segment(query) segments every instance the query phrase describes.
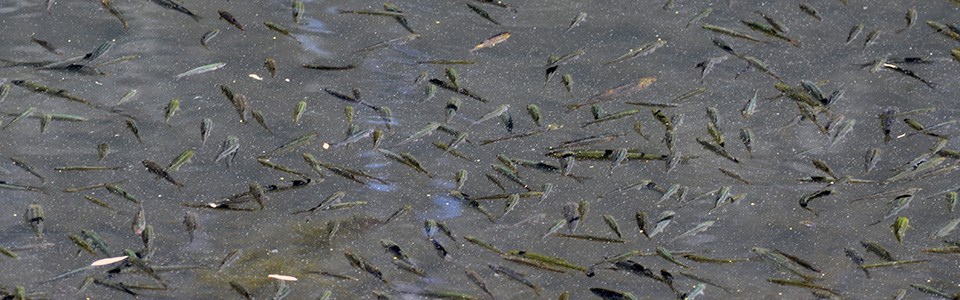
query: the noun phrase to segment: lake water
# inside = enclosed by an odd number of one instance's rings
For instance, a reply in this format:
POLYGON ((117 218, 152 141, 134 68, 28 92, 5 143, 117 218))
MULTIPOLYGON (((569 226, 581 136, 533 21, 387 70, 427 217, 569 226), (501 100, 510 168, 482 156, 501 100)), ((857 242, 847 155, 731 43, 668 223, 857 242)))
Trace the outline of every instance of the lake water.
POLYGON ((573 299, 598 298, 590 288, 612 289, 644 299, 678 298, 699 283, 682 272, 725 287, 707 285, 700 299, 805 299, 827 294, 848 299, 887 299, 904 288, 908 299, 938 298, 910 286, 921 283, 952 295, 960 293, 960 255, 923 252, 960 238, 956 232, 933 236, 960 213, 951 209, 947 192, 957 190, 955 143, 956 126, 950 123, 958 113, 957 64, 950 56, 958 42, 925 22, 955 23, 959 6, 953 1, 809 1, 820 21, 794 1, 658 1, 504 1, 508 8, 477 1, 395 1, 402 12, 386 12, 381 2, 305 1, 301 23, 294 23, 292 1, 183 1, 199 20, 151 1, 115 1, 129 28, 97 1, 42 1, 0 0, 0 58, 5 59, 0 79, 12 87, 1 103, 0 181, 43 191, 1 189, 0 246, 14 251, 20 258, 0 257, 0 286, 8 293, 22 285, 30 298, 134 298, 117 284, 144 298, 239 298, 231 282, 258 298, 274 297, 280 284, 268 274, 294 276, 287 299, 317 299, 330 290, 333 299, 429 298, 428 291, 456 291, 475 298, 491 298, 465 275, 475 271, 497 299, 555 299, 564 291, 573 299), (662 270, 674 275, 673 286, 617 268, 612 263, 596 264, 593 277, 569 268, 560 273, 513 262, 465 240, 470 235, 505 251, 520 250, 554 256, 585 267, 632 250, 654 254, 658 246, 673 252, 684 268, 655 255, 628 258, 660 275, 662 270), (563 142, 602 135, 616 138, 568 150, 608 150, 605 159, 578 159, 568 175, 517 165, 517 173, 527 188, 497 171, 498 155, 561 167, 561 160, 545 155, 563 142), (75 192, 66 189, 114 182, 142 204, 144 221, 153 228, 153 250, 144 260, 157 276, 125 262, 48 280, 102 258, 124 256, 124 248, 145 255, 144 242, 131 227, 141 206, 102 187, 75 192), (809 283, 831 291, 773 284, 771 277, 799 281, 801 277, 760 258, 754 247, 779 250, 812 264, 820 273, 809 283), (598 242, 545 233, 579 202, 589 204, 574 231, 566 224, 558 233, 618 239, 603 216, 618 221, 624 243, 598 242), (794 97, 812 97, 799 86, 802 79, 818 85, 825 99, 839 89, 843 96, 828 105, 806 104, 817 118, 801 117, 798 101, 779 94, 775 82, 795 87, 794 97), (850 248, 871 264, 885 261, 861 247, 861 241, 876 241, 900 260, 925 260, 921 263, 869 269, 869 278, 844 252, 850 248), (444 127, 467 134, 457 148, 466 160, 436 148, 434 142, 451 143, 457 135, 439 130, 408 142, 402 142, 433 122, 445 123, 451 97, 462 103, 444 127), (506 199, 475 201, 494 217, 489 219, 456 195, 481 196, 541 191, 547 182, 555 186, 548 198, 524 197, 504 216, 506 199), (421 173, 376 149, 369 136, 343 146, 348 134, 370 129, 384 133, 377 149, 412 155, 430 175, 421 173), (268 188, 263 210, 252 201, 225 204, 253 211, 214 209, 207 205, 250 190, 251 181, 268 188), (165 166, 190 148, 196 155, 176 171, 166 170, 182 189, 147 170, 143 159, 165 166), (317 160, 376 177, 355 182, 319 166, 319 174, 301 156, 310 152, 317 160), (665 160, 627 160, 612 168, 618 148, 683 160, 668 173, 665 160), (755 10, 773 18, 799 46, 748 28, 740 19, 771 27, 755 10), (708 132, 712 107, 727 150, 739 163, 721 157, 697 142, 717 143, 708 132), (108 253, 82 251, 68 236, 93 231, 109 245, 108 253), (105 41, 113 44, 103 56, 72 61, 103 72, 93 75, 62 68, 64 60, 90 53, 105 41), (423 273, 419 275, 396 268, 397 258, 380 244, 384 238, 397 243, 423 273), (648 234, 665 211, 675 212, 671 223, 651 239, 639 231, 635 216, 643 211, 648 234), (288 186, 303 177, 263 166, 260 157, 307 175, 309 185, 274 192, 269 185, 288 186), (440 87, 430 96, 431 79, 453 85, 445 69, 454 68, 461 88, 486 102, 440 87), (594 119, 591 104, 570 113, 566 106, 598 99, 599 118, 622 112, 627 116, 583 126, 594 119), (23 216, 31 204, 43 206, 43 239, 23 216), (382 272, 383 281, 351 264, 344 252, 354 253, 382 272), (541 291, 532 289, 492 269, 499 265, 520 272, 541 291), (687 188, 685 200, 657 201, 671 184, 687 188), (244 122, 221 86, 247 98, 244 122), (673 119, 672 153, 654 109, 673 119), (561 62, 553 76, 545 76, 549 58, 579 51, 583 54, 561 62), (431 241, 424 229, 429 219, 445 224, 455 239, 436 232, 431 241), (760 43, 707 30, 702 25, 721 26, 758 38, 760 43), (714 258, 739 259, 734 263, 699 263, 679 256, 685 252, 714 258), (216 160, 231 135, 240 142, 235 157, 216 160), (276 154, 273 150, 303 135, 316 136, 307 144, 276 154), (910 226, 899 243, 891 227, 897 217, 908 217, 910 226), (197 213, 199 225, 192 243, 183 221, 187 212, 197 213), (656 50, 611 63, 629 51, 661 40, 656 50), (50 120, 41 133, 41 120, 52 113, 79 116, 85 121, 50 120), (875 167, 866 174, 864 157, 873 147, 881 151, 875 167), (726 55, 702 80, 698 63, 726 55), (908 207, 886 216, 911 188, 917 189, 908 207), (216 62, 224 67, 177 79, 176 75, 216 62), (885 140, 880 114, 892 108, 889 142, 885 140), (798 180, 810 175, 851 179, 811 184, 798 180), (754 132, 751 154, 739 139, 742 127, 754 132), (806 210, 798 204, 803 197, 823 189, 833 194, 810 200, 806 210), (542 112, 542 125, 536 125, 526 111, 532 103, 542 112), (714 208, 722 186, 736 200, 714 208), (246 28, 242 31, 217 16, 225 10, 246 28), (657 79, 647 87, 622 93, 646 76, 657 79), (459 170, 469 174, 462 190, 452 193, 459 170), (207 141, 201 144, 201 120, 213 121, 207 141), (697 234, 676 238, 708 220, 714 225, 697 234), (506 31, 510 37, 490 47, 480 43, 506 31), (69 166, 117 167, 109 170, 62 171, 69 166), (747 118, 741 110, 756 94, 756 111, 747 118), (475 120, 508 104, 506 112, 475 124, 475 120), (179 110, 167 120, 166 109, 171 100, 179 99, 179 110), (482 142, 528 132, 537 134, 486 144, 482 142), (290 37, 263 25, 268 21, 290 30, 290 37), (32 82, 55 89, 45 94, 26 87, 32 82), (670 104, 664 108, 630 105, 626 101, 670 104), (768 72, 748 67, 751 57, 769 67, 768 72), (845 45, 852 27, 862 22, 863 30, 845 45), (30 38, 47 41, 62 53, 46 50, 30 38), (203 47, 201 37, 214 29, 220 32, 203 47), (268 58, 276 61, 276 77, 263 66, 268 58), (126 120, 135 120, 142 142, 138 142, 126 120), (647 179, 656 186, 619 189, 647 179), (833 175, 817 169, 812 160, 826 162, 833 175), (715 38, 729 44, 735 55, 715 46, 715 38), (86 195, 104 201, 115 211, 85 200, 86 195), (386 222, 393 213, 407 205, 410 212, 386 222), (906 27, 909 8, 918 12, 912 26, 906 27), (887 191, 902 191, 866 200, 852 200, 887 191), (677 101, 678 96, 700 88, 705 92, 677 101), (306 104, 298 123, 293 120, 300 101, 306 104), (108 155, 100 161, 99 144, 109 144, 108 155), (443 60, 464 60, 471 64, 431 64, 443 60), (929 152, 943 137, 946 151, 929 152), (329 196, 343 192, 340 202, 323 203, 329 196), (88 105, 65 99, 69 94, 90 101, 88 105), (262 115, 269 131, 255 121, 253 111, 262 115), (918 122, 927 130, 912 129, 904 119, 918 122), (43 180, 9 158, 27 163, 43 180), (77 291, 87 277, 98 283, 77 291), (137 94, 117 106, 117 102, 133 89, 137 94), (397 21, 405 17, 415 37, 397 21), (562 82, 565 74, 572 78, 569 92, 562 82), (745 182, 724 174, 719 168, 738 174, 745 182), (324 66, 342 70, 317 70, 303 65, 324 66), (469 7, 485 11, 499 26, 469 7), (353 107, 352 124, 347 120, 346 107, 353 107), (896 70, 907 70, 928 84, 896 70), (233 250, 236 260, 222 264, 233 250), (710 14, 691 23, 706 8, 710 14), (448 253, 442 258, 433 241, 448 253), (571 27, 580 12, 587 16, 571 27))

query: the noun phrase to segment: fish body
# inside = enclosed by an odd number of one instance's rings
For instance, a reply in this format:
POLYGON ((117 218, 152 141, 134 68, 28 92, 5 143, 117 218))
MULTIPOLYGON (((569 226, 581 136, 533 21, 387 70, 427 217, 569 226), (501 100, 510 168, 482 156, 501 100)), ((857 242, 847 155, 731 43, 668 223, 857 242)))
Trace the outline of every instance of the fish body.
POLYGON ((174 185, 178 187, 184 187, 184 185, 173 178, 168 171, 157 163, 149 160, 143 160, 142 163, 147 169, 150 172, 160 177, 174 185))
POLYGON ((174 10, 187 15, 194 19, 197 22, 199 22, 201 18, 200 16, 194 13, 179 3, 172 0, 149 0, 156 4, 168 9, 174 10))

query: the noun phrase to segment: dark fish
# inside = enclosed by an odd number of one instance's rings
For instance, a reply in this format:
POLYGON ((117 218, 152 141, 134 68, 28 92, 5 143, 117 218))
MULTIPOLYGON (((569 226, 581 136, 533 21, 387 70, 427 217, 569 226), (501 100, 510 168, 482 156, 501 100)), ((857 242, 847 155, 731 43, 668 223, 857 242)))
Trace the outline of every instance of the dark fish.
POLYGON ((38 39, 32 36, 31 40, 45 49, 50 52, 59 55, 63 55, 63 52, 47 41, 38 39))
POLYGON ((189 211, 184 214, 183 223, 188 233, 189 237, 189 243, 192 243, 194 239, 195 231, 200 228, 199 216, 195 212, 189 211))
POLYGON ((147 169, 147 170, 156 175, 173 184, 178 187, 184 187, 184 185, 175 180, 162 166, 155 162, 147 160, 143 160, 142 163, 147 169))
POLYGON ((244 31, 243 24, 240 24, 240 23, 233 15, 228 12, 224 10, 219 10, 216 12, 220 14, 220 18, 229 23, 241 31, 244 31))
POLYGON ((200 16, 192 12, 188 9, 180 4, 172 0, 149 0, 165 8, 173 10, 180 12, 189 16, 198 22, 201 18, 200 16))

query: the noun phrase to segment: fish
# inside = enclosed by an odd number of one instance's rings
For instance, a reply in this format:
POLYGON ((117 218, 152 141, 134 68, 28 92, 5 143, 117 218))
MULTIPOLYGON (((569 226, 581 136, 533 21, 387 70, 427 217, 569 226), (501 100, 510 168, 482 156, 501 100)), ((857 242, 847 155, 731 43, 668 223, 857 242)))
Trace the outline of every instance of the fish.
POLYGON ((695 23, 696 23, 704 18, 705 18, 711 14, 713 10, 712 8, 705 8, 695 15, 686 23, 685 28, 688 28, 695 23))
POLYGON ((195 75, 209 72, 223 68, 227 64, 222 62, 213 63, 194 68, 185 72, 175 75, 175 79, 179 79, 183 77, 195 75))
POLYGON ((157 163, 149 160, 142 160, 142 163, 149 172, 154 174, 162 178, 172 184, 181 188, 185 185, 176 180, 161 166, 157 163))
POLYGON ((51 43, 47 41, 38 39, 34 37, 31 37, 31 41, 39 45, 48 51, 54 54, 59 55, 63 55, 63 51, 62 51, 58 49, 51 43))
POLYGON ((506 113, 509 109, 510 105, 508 104, 502 104, 497 107, 493 110, 485 114, 481 117, 472 123, 475 124, 481 123, 483 122, 502 115, 506 113))
POLYGON ((930 236, 933 238, 938 239, 946 237, 960 225, 960 217, 951 220, 941 227, 934 233, 930 236))
POLYGON ((659 215, 658 220, 655 225, 653 229, 648 232, 644 232, 648 238, 652 238, 664 231, 669 224, 671 224, 673 219, 675 215, 674 211, 667 210, 663 212, 659 215))
POLYGON ((803 264, 793 257, 785 255, 784 253, 777 250, 773 250, 759 247, 754 247, 751 251, 758 254, 766 261, 776 266, 776 267, 784 269, 801 277, 808 280, 820 277, 819 271, 812 270, 807 263, 803 263, 803 264))
POLYGON ((223 159, 230 157, 228 161, 227 159, 228 166, 231 165, 237 154, 240 146, 239 143, 239 139, 235 136, 229 135, 221 145, 221 152, 215 157, 215 162, 218 162, 223 159))
POLYGON ((876 29, 868 33, 863 45, 863 49, 876 43, 879 37, 882 32, 880 29, 876 29))
POLYGON ((278 24, 268 21, 266 21, 262 23, 266 27, 271 30, 291 38, 295 41, 299 43, 303 43, 292 34, 290 30, 278 24))
POLYGON ((271 78, 275 78, 278 72, 277 61, 272 58, 267 58, 266 60, 265 58, 264 66, 268 71, 271 75, 271 78))
POLYGON ((201 136, 201 147, 204 145, 210 134, 213 126, 213 121, 209 118, 203 118, 201 122, 200 130, 201 136))
POLYGON ((299 0, 295 0, 292 4, 292 14, 293 22, 296 24, 302 24, 303 17, 305 9, 305 7, 303 1, 299 0))
POLYGON ((135 215, 131 225, 131 227, 134 233, 139 236, 143 233, 147 226, 144 209, 142 203, 141 203, 138 210, 135 215))
POLYGON ((232 14, 224 10, 218 10, 219 18, 220 19, 224 20, 232 25, 238 29, 242 31, 245 31, 245 26, 240 23, 232 14))
POLYGON ((213 29, 203 34, 201 38, 201 44, 204 48, 209 50, 208 45, 209 41, 210 41, 220 34, 220 30, 218 29, 213 29))
POLYGON ((137 123, 134 119, 130 118, 125 118, 125 122, 126 126, 135 136, 138 142, 142 145, 143 141, 141 137, 139 128, 137 123))
POLYGON ((494 19, 492 17, 487 11, 480 7, 469 3, 465 3, 473 12, 485 19, 497 25, 503 25, 494 19))
POLYGON ((742 58, 746 61, 753 67, 770 76, 782 82, 782 78, 776 73, 772 71, 766 63, 759 59, 755 57, 751 56, 743 56, 742 58))
POLYGON ((394 19, 405 29, 412 34, 417 34, 410 26, 408 21, 404 15, 403 17, 403 11, 396 5, 388 2, 383 5, 385 11, 397 13, 402 15, 394 16, 394 19))
POLYGON ((608 289, 604 288, 593 287, 588 289, 596 296, 601 298, 605 300, 633 300, 640 299, 636 297, 636 296, 629 292, 625 292, 608 289))
POLYGON ((718 33, 755 42, 759 43, 763 43, 765 42, 751 35, 727 28, 713 25, 709 24, 703 24, 701 28, 718 33))
POLYGON ((911 8, 907 10, 907 12, 905 16, 906 22, 906 26, 903 28, 896 31, 898 34, 905 31, 910 29, 915 23, 918 17, 918 13, 916 9, 916 8, 911 7, 911 8))
POLYGON ((909 218, 901 216, 896 219, 894 223, 891 227, 893 230, 894 235, 899 244, 903 244, 903 239, 908 228, 913 228, 909 224, 909 218))
POLYGON ((122 13, 111 4, 111 0, 101 0, 101 3, 104 8, 108 10, 108 12, 120 21, 124 30, 128 28, 128 23, 122 13))
POLYGON ((755 94, 752 98, 748 100, 744 107, 741 111, 741 115, 746 118, 750 117, 755 113, 758 100, 758 94, 759 90, 755 90, 755 94))
POLYGON ((185 14, 189 16, 197 22, 199 22, 202 17, 194 13, 182 5, 172 0, 149 0, 152 2, 165 8, 173 10, 185 14))
POLYGON ((569 32, 570 31, 574 28, 578 26, 583 22, 586 20, 587 15, 588 14, 584 12, 580 12, 573 20, 568 26, 565 31, 565 32, 569 32))
POLYGON ((822 17, 816 9, 808 4, 804 3, 800 3, 799 6, 802 11, 814 18, 818 21, 822 21, 822 17))
POLYGON ((758 23, 744 20, 741 20, 741 24, 742 23, 752 30, 763 33, 767 35, 784 41, 796 47, 800 47, 800 42, 795 39, 786 36, 782 33, 773 27, 758 23))
MULTIPOLYGON (((700 80, 702 84, 704 77, 711 72, 716 65, 728 59, 730 57, 727 55, 722 56, 709 58, 706 60, 701 62, 696 65, 697 68, 701 69, 700 76, 700 80)), ((713 41, 719 41, 717 38, 713 41)), ((733 49, 730 49, 731 54, 733 49)))
POLYGON ((715 221, 706 221, 697 225, 693 228, 684 232, 670 240, 668 243, 671 243, 676 240, 694 236, 694 235, 698 234, 707 230, 715 224, 715 221))
POLYGON ((173 99, 171 100, 170 100, 165 110, 165 122, 169 122, 169 119, 173 117, 179 110, 180 104, 180 100, 178 99, 173 99))
POLYGON ((184 215, 183 221, 182 222, 186 228, 189 238, 189 243, 193 243, 195 232, 196 230, 200 229, 200 224, 199 217, 196 213, 191 211, 187 211, 184 215))
POLYGON ((571 112, 585 106, 591 106, 595 104, 612 101, 619 97, 628 95, 645 89, 656 81, 656 77, 643 77, 633 82, 627 83, 604 91, 588 98, 583 102, 575 104, 570 104, 566 106, 568 112, 571 112))
POLYGON ((472 48, 469 52, 472 53, 485 48, 490 48, 495 46, 507 40, 512 36, 511 32, 506 32, 506 31, 497 34, 486 39, 472 48))
POLYGON ((480 276, 479 274, 474 271, 470 270, 466 270, 467 277, 482 290, 493 299, 496 297, 493 294, 489 289, 484 281, 480 276))
POLYGON ((526 275, 512 269, 503 266, 490 264, 489 266, 495 273, 503 275, 511 279, 527 286, 534 290, 534 291, 538 296, 542 293, 543 288, 535 284, 525 277, 526 275))
POLYGON ((38 238, 43 239, 44 237, 44 226, 45 216, 43 208, 40 204, 34 203, 29 205, 24 215, 26 223, 34 229, 35 233, 38 238))
POLYGON ((666 45, 667 41, 660 39, 652 42, 647 43, 636 48, 629 49, 626 53, 618 57, 604 63, 604 65, 612 64, 648 55, 654 52, 658 49, 666 45))
POLYGON ((861 34, 864 28, 864 24, 862 23, 856 23, 849 31, 844 45, 849 44, 861 34))

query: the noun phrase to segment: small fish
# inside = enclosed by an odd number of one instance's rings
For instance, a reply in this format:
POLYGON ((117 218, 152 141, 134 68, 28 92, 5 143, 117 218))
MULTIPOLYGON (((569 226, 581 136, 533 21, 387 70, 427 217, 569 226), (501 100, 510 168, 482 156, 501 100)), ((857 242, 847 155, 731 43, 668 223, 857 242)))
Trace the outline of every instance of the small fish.
POLYGON ((239 143, 239 139, 235 136, 230 135, 226 139, 222 144, 220 152, 215 159, 215 162, 218 162, 224 158, 231 157, 227 160, 228 166, 231 165, 238 152, 240 146, 239 143))
POLYGON ((292 6, 292 14, 293 22, 296 24, 301 24, 302 22, 303 17, 305 9, 303 1, 299 0, 294 0, 292 6))
POLYGON ((588 14, 584 12, 580 12, 573 20, 570 24, 565 31, 565 32, 569 32, 570 31, 574 28, 580 25, 586 19, 587 15, 588 14))
POLYGON ((633 300, 640 299, 631 293, 603 288, 593 287, 594 288, 589 288, 590 292, 596 296, 606 300, 633 300))
MULTIPOLYGON (((724 56, 709 58, 706 60, 697 64, 696 67, 701 69, 700 76, 700 81, 702 82, 706 75, 710 73, 716 65, 724 61, 730 57, 728 55, 724 55, 724 56)), ((713 41, 721 41, 716 39, 713 41)), ((731 51, 732 53, 732 48, 731 51)))
POLYGON ((226 63, 219 62, 201 66, 187 71, 179 74, 175 76, 175 79, 179 79, 183 77, 188 76, 200 74, 213 71, 225 67, 226 63))
POLYGON ((750 117, 755 113, 758 100, 758 94, 759 90, 756 90, 754 96, 746 103, 744 107, 741 111, 742 116, 746 118, 746 117, 750 117))
POLYGON ((195 232, 196 230, 200 229, 200 224, 199 217, 196 213, 191 211, 187 211, 184 215, 183 221, 182 222, 186 228, 189 238, 189 243, 193 243, 195 232))
POLYGON ((912 227, 909 224, 909 218, 901 216, 896 219, 893 225, 891 225, 896 239, 901 245, 907 229, 912 227))
POLYGON ((189 149, 183 152, 170 163, 165 169, 169 172, 178 171, 181 166, 190 161, 195 154, 195 149, 189 149))
POLYGON ((500 43, 505 41, 511 37, 511 32, 502 32, 486 39, 472 48, 469 52, 473 53, 481 49, 493 47, 500 43))
POLYGON ((713 9, 711 8, 705 8, 698 13, 693 17, 686 23, 685 28, 689 28, 690 26, 708 16, 712 13, 713 9))
POLYGON ((765 14, 758 10, 754 12, 759 15, 778 32, 786 33, 789 32, 789 29, 785 27, 782 23, 777 21, 771 17, 765 14))
POLYGON ((714 225, 715 221, 706 221, 697 225, 693 228, 684 232, 670 240, 668 243, 670 243, 676 240, 694 236, 694 235, 698 234, 707 230, 714 225))
POLYGON ((201 136, 201 147, 204 145, 211 132, 213 125, 213 121, 209 118, 204 118, 201 122, 200 130, 201 136))
POLYGON ((858 23, 852 27, 848 33, 848 35, 846 39, 845 44, 849 44, 861 34, 864 28, 864 23, 858 23))
POLYGON ((305 111, 307 105, 307 101, 301 101, 299 102, 298 102, 296 107, 294 111, 292 119, 295 124, 299 124, 302 117, 305 111))
POLYGON ((126 127, 134 134, 137 139, 137 141, 141 144, 143 143, 137 123, 134 119, 128 118, 126 118, 125 121, 126 127))
POLYGON ((668 210, 663 212, 659 215, 658 220, 655 225, 654 228, 647 233, 645 232, 648 238, 652 238, 664 231, 669 224, 671 224, 676 212, 668 210))
POLYGON ((782 78, 776 73, 772 71, 766 63, 755 57, 751 56, 743 56, 743 59, 749 63, 753 67, 771 76, 778 80, 782 81, 782 78))
POLYGON ((242 31, 245 31, 245 28, 233 15, 226 11, 222 10, 218 10, 218 15, 219 13, 220 18, 226 21, 237 28, 242 31))
POLYGON ((150 1, 165 8, 169 9, 174 10, 187 15, 194 19, 198 23, 201 17, 180 4, 172 0, 152 0, 150 1))
POLYGON ((728 28, 707 24, 700 26, 704 29, 729 36, 743 39, 759 43, 763 43, 763 41, 755 37, 748 34, 737 31, 728 28))
POLYGON ((261 127, 265 129, 268 133, 273 134, 272 130, 270 128, 266 122, 266 120, 261 111, 256 109, 252 109, 254 110, 251 110, 251 114, 254 119, 261 127))
POLYGON ((128 24, 122 13, 118 10, 111 4, 110 0, 101 0, 101 2, 102 6, 108 10, 111 14, 121 22, 123 29, 127 29, 128 28, 128 24))
POLYGON ((44 211, 41 205, 36 203, 34 204, 30 204, 24 215, 26 223, 30 225, 34 229, 35 233, 38 238, 43 239, 44 237, 44 226, 45 216, 44 211))
POLYGON ((907 23, 905 27, 897 31, 896 33, 900 33, 909 29, 914 25, 918 17, 918 13, 916 9, 912 7, 908 9, 905 17, 907 23))
POLYGON ((178 187, 184 187, 184 185, 173 178, 165 169, 155 162, 148 160, 143 160, 142 163, 147 169, 150 172, 162 178, 172 184, 178 187))
POLYGON ((473 124, 477 124, 494 118, 502 115, 508 111, 510 106, 509 104, 504 104, 499 106, 493 110, 485 114, 480 118, 473 122, 473 124))
POLYGON ((138 236, 142 235, 147 226, 144 209, 142 203, 139 205, 139 209, 135 215, 131 225, 133 232, 138 236))
POLYGON ((289 37, 293 39, 299 43, 301 43, 291 32, 290 30, 278 24, 272 22, 266 21, 262 24, 269 29, 276 32, 289 37))
POLYGON ((39 45, 48 51, 55 54, 59 55, 63 55, 63 52, 55 47, 54 45, 47 41, 38 39, 34 37, 31 37, 31 41, 39 45))
POLYGON ((936 239, 943 238, 949 236, 951 232, 957 228, 960 223, 960 217, 951 220, 941 227, 933 234, 931 236, 936 239))
POLYGON ((278 70, 277 63, 273 58, 267 58, 266 60, 265 58, 264 66, 268 71, 271 75, 271 78, 275 78, 277 74, 278 70))
POLYGON ((396 5, 388 2, 383 5, 385 11, 401 14, 393 17, 402 27, 412 34, 417 34, 410 26, 408 21, 404 15, 402 10, 396 5))
POLYGON ((487 11, 480 7, 469 3, 465 4, 475 13, 485 19, 497 25, 502 25, 502 24, 492 18, 492 17, 487 11))
POLYGON ((220 30, 218 29, 213 29, 203 34, 202 38, 201 39, 201 44, 204 48, 209 50, 208 45, 209 41, 210 41, 220 34, 220 30))
POLYGON ((817 10, 813 7, 808 4, 804 3, 800 3, 799 6, 801 10, 819 21, 822 21, 822 18, 817 10))
POLYGON ((165 110, 165 122, 168 122, 170 118, 172 118, 180 109, 180 100, 178 99, 174 99, 170 100, 165 110))
POLYGON ((743 127, 745 128, 740 128, 740 141, 743 142, 743 147, 747 149, 747 153, 748 151, 752 157, 753 153, 753 132, 754 131, 749 128, 743 127))
POLYGON ((526 275, 512 269, 503 266, 497 265, 488 265, 495 273, 503 275, 511 279, 527 286, 534 290, 535 293, 539 296, 543 288, 535 284, 525 277, 526 275))
POLYGON ((642 45, 636 48, 629 49, 626 53, 612 60, 608 61, 603 64, 607 65, 612 64, 648 55, 654 52, 658 49, 666 45, 666 41, 659 38, 658 40, 642 45))
POLYGON ((863 45, 863 49, 876 43, 882 31, 880 29, 876 29, 868 33, 863 45))
POLYGON ((491 299, 494 299, 495 297, 492 293, 488 288, 486 284, 479 274, 471 270, 466 270, 467 277, 475 284, 491 297, 491 299))

